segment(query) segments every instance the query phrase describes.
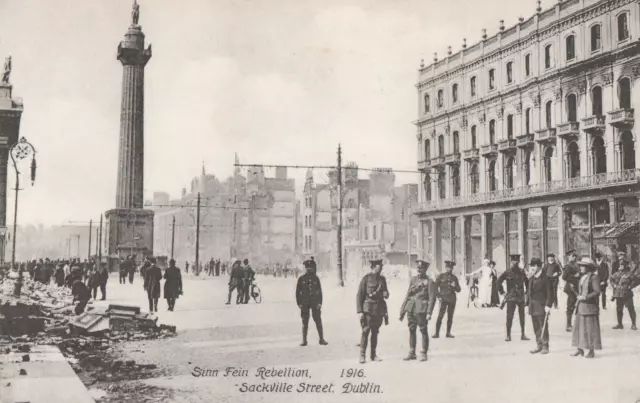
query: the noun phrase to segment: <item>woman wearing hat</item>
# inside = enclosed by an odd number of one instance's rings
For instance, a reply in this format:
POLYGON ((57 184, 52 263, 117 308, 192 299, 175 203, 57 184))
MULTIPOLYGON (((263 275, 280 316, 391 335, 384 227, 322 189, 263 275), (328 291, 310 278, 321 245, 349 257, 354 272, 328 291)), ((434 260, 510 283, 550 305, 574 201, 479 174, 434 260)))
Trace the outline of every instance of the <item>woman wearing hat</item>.
POLYGON ((468 274, 467 277, 475 276, 476 274, 480 274, 480 278, 478 286, 478 296, 477 303, 481 304, 481 307, 489 307, 491 304, 492 288, 492 275, 493 271, 490 265, 489 259, 484 259, 482 267, 477 270, 473 272, 468 274))
POLYGON ((499 290, 498 292, 497 282, 498 276, 496 268, 495 269, 496 264, 494 261, 490 261, 488 266, 492 269, 491 276, 491 300, 490 307, 497 307, 500 305, 499 290))
POLYGON ((596 272, 596 264, 590 257, 583 257, 577 264, 580 270, 581 275, 578 285, 576 312, 573 329, 572 346, 577 347, 577 351, 571 356, 584 356, 584 350, 590 350, 585 358, 593 358, 595 349, 602 350, 601 339, 601 334, 599 320, 599 306, 600 280, 596 272))

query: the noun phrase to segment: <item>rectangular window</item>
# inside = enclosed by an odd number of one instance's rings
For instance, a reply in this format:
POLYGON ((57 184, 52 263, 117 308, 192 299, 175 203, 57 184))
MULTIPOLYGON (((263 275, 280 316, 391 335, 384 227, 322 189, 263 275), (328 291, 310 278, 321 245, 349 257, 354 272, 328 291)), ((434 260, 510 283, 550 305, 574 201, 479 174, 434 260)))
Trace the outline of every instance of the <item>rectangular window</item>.
POLYGON ((575 35, 571 35, 566 38, 566 60, 569 61, 574 59, 576 55, 575 52, 575 35))
POLYGON ((476 78, 475 76, 470 78, 470 91, 471 97, 475 97, 476 95, 476 78))
POLYGON ((618 39, 619 41, 623 41, 629 38, 628 19, 628 15, 627 13, 623 13, 618 16, 618 39))
POLYGON ((601 46, 601 26, 600 24, 596 24, 591 27, 591 52, 595 51, 600 50, 601 46))
POLYGON ((526 77, 529 77, 531 74, 531 68, 530 70, 531 62, 531 55, 529 54, 528 53, 525 57, 525 73, 526 77))
POLYGON ((552 63, 551 54, 552 47, 551 45, 547 45, 545 48, 545 68, 547 69, 551 68, 552 63))
POLYGON ((513 62, 508 62, 506 66, 507 72, 507 83, 509 84, 513 82, 513 62))
POLYGON ((489 90, 493 90, 495 87, 495 69, 490 69, 489 72, 489 90))

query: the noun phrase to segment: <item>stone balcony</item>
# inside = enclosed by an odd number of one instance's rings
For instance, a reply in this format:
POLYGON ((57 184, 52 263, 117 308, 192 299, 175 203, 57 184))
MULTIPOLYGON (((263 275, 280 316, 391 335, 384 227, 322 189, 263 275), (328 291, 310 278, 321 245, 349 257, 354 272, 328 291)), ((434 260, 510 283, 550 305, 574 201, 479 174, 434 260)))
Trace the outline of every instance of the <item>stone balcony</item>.
POLYGON ((519 148, 532 148, 534 144, 534 134, 530 133, 532 134, 525 134, 517 137, 516 140, 516 146, 519 148))
POLYGON ((445 157, 445 163, 448 165, 458 165, 460 162, 460 153, 454 153, 446 156, 445 157))
POLYGON ((482 145, 480 149, 480 153, 483 157, 488 158, 492 158, 496 156, 497 156, 498 152, 497 144, 489 144, 487 145, 482 145))
POLYGON ((466 161, 477 161, 479 158, 479 149, 475 148, 473 149, 469 149, 464 151, 463 154, 463 159, 466 161))
POLYGON ((431 167, 436 167, 443 166, 445 162, 445 158, 444 156, 441 156, 437 157, 431 158, 430 163, 431 163, 431 167))
POLYGON ((609 123, 615 127, 624 128, 628 128, 634 125, 634 109, 625 108, 623 109, 619 109, 608 113, 609 117, 609 123))
POLYGON ((604 131, 606 126, 606 120, 605 116, 591 116, 582 120, 582 126, 584 131, 591 133, 604 131))
POLYGON ((418 161, 418 170, 421 171, 427 171, 430 169, 431 165, 431 161, 430 159, 426 159, 424 160, 418 161))
POLYGON ((580 122, 567 122, 557 126, 557 136, 562 138, 569 139, 575 138, 579 137, 580 129, 580 122))
POLYGON ((540 143, 555 143, 556 141, 556 129, 554 128, 547 128, 536 131, 536 138, 535 140, 540 143))
POLYGON ((622 171, 610 172, 589 176, 584 176, 534 184, 518 188, 502 189, 490 192, 471 194, 464 196, 452 198, 430 200, 419 204, 416 213, 420 213, 491 204, 498 202, 509 202, 538 197, 545 197, 549 195, 585 191, 621 186, 626 186, 640 183, 640 169, 632 169, 622 171))
POLYGON ((502 153, 512 153, 516 151, 516 140, 514 139, 506 139, 504 140, 500 140, 498 144, 498 151, 502 153))

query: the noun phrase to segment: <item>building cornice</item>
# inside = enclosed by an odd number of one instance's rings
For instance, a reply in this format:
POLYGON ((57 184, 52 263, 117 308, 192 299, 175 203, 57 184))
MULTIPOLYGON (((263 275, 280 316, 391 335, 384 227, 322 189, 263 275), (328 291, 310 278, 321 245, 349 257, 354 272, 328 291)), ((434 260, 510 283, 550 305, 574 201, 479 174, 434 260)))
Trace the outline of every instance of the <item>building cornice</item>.
MULTIPOLYGON (((485 55, 482 55, 466 63, 444 72, 435 77, 427 78, 415 84, 419 91, 429 87, 434 87, 444 82, 448 82, 451 78, 475 69, 481 65, 494 62, 505 57, 518 52, 536 42, 544 41, 548 38, 558 34, 561 31, 578 25, 582 23, 609 12, 610 10, 618 8, 628 4, 640 2, 640 0, 602 0, 602 1, 567 16, 559 19, 543 29, 537 29, 527 36, 495 50, 485 55)), ((500 33, 490 38, 486 39, 471 47, 472 48, 479 44, 498 40, 500 33)), ((420 69, 420 74, 425 73, 434 68, 433 64, 420 69)), ((448 57, 464 57, 465 48, 459 52, 448 57)), ((527 22, 519 23, 520 27, 527 22)))

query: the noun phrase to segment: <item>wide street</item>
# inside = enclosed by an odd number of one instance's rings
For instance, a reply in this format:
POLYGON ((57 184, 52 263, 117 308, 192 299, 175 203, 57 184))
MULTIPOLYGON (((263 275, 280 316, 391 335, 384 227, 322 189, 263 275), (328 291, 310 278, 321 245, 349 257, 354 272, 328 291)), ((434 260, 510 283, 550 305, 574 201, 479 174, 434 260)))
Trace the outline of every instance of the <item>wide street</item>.
MULTIPOLYGON (((359 326, 355 310, 355 283, 341 289, 333 287, 334 277, 323 278, 324 292, 323 318, 328 346, 318 346, 314 325, 310 325, 309 347, 299 347, 300 337, 299 311, 294 302, 295 279, 257 277, 265 297, 262 304, 226 305, 226 278, 184 276, 185 295, 178 302, 175 312, 167 312, 165 300, 160 301, 159 322, 178 326, 178 337, 166 340, 124 343, 118 346, 118 353, 139 363, 158 364, 158 377, 141 381, 147 386, 167 388, 174 402, 335 402, 359 401, 368 402, 414 401, 447 402, 471 401, 476 402, 635 402, 640 400, 640 389, 636 375, 640 370, 640 333, 631 331, 627 316, 625 331, 614 331, 615 309, 611 307, 601 315, 604 351, 596 352, 596 359, 573 358, 570 336, 564 329, 564 313, 562 309, 552 311, 550 322, 551 337, 550 354, 546 356, 528 354, 535 342, 521 341, 518 320, 514 324, 512 343, 504 342, 505 310, 467 308, 464 290, 460 296, 453 329, 455 339, 432 339, 428 363, 402 361, 407 351, 406 321, 400 324, 397 314, 404 295, 406 280, 390 281, 390 325, 381 329, 379 353, 384 362, 358 365, 359 326), (308 370, 307 378, 256 378, 255 373, 258 367, 308 370), (241 392, 242 384, 252 385, 277 382, 293 384, 293 393, 241 392), (380 385, 381 393, 353 395, 340 393, 347 382, 357 384, 369 382, 380 385), (333 384, 332 393, 295 393, 300 382, 316 384, 333 384), (224 377, 226 367, 249 370, 245 377, 224 377), (351 368, 364 370, 362 378, 341 378, 341 372, 351 368), (216 377, 195 377, 196 367, 202 370, 220 370, 216 377)), ((134 284, 119 285, 116 275, 112 274, 108 289, 109 302, 140 305, 145 312, 147 305, 140 277, 136 277, 134 284)), ((527 336, 534 338, 530 318, 527 316, 527 336)), ((435 317, 428 327, 432 333, 435 317)))

